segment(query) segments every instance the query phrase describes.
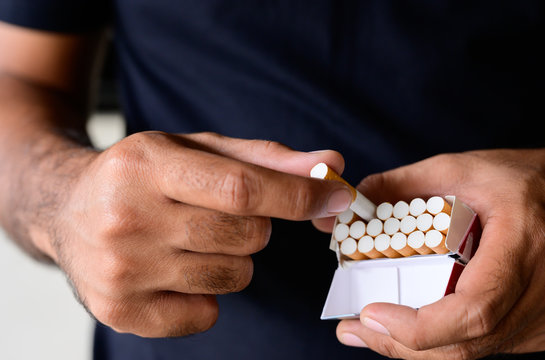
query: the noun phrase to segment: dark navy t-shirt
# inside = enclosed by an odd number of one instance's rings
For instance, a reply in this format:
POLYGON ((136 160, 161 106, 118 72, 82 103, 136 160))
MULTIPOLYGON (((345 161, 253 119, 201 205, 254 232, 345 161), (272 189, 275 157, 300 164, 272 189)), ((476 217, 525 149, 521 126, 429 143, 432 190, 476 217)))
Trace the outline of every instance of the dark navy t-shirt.
MULTIPOLYGON (((499 147, 544 147, 545 87, 543 44, 545 24, 545 5, 541 0, 515 2, 423 0, 405 1, 383 0, 130 0, 0 0, 0 19, 35 28, 65 32, 85 32, 110 23, 114 28, 122 102, 130 133, 152 129, 174 132, 213 131, 235 137, 277 140, 299 150, 336 149, 346 157, 345 178, 355 184, 370 173, 382 171, 440 153, 499 147)), ((255 256, 255 276, 250 286, 241 293, 219 297, 220 317, 216 326, 208 332, 180 339, 142 339, 135 336, 117 334, 102 326, 97 327, 95 353, 96 359, 286 359, 377 358, 371 351, 344 347, 335 340, 335 322, 318 320, 336 264, 335 256, 328 249, 328 236, 315 231, 310 224, 275 221, 270 246, 255 256)))

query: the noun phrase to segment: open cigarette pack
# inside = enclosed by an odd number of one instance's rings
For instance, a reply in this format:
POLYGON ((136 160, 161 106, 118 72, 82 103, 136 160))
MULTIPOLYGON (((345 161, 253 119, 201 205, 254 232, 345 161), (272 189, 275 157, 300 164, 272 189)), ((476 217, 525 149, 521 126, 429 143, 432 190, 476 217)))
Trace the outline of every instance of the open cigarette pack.
MULTIPOLYGON (((391 208, 380 206, 376 208, 373 218, 359 218, 352 211, 337 216, 329 248, 336 253, 339 265, 334 275, 322 314, 321 319, 334 319, 357 318, 363 307, 373 302, 386 302, 418 308, 436 301, 448 294, 454 292, 455 286, 464 268, 476 251, 481 234, 481 227, 477 214, 454 196, 446 196, 443 200, 445 210, 437 209, 437 214, 431 215, 423 210, 418 210, 419 204, 415 202, 414 209, 425 214, 410 216, 408 203, 402 202, 398 208, 386 203, 391 208), (399 213, 405 211, 404 217, 398 216, 395 210, 399 213)), ((413 214, 413 203, 411 202, 411 214, 413 214)))

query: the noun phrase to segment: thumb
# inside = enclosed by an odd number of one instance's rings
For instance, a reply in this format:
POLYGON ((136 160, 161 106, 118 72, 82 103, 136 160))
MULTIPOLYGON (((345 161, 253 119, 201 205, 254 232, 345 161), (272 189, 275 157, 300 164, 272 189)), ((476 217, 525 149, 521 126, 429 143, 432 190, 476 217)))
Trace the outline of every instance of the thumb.
POLYGON ((367 177, 357 186, 358 190, 376 204, 387 201, 394 202, 401 200, 409 200, 416 197, 427 197, 449 193, 455 190, 456 182, 449 182, 450 178, 448 175, 448 161, 443 161, 443 154, 413 164, 401 167, 381 173, 374 174, 367 177))

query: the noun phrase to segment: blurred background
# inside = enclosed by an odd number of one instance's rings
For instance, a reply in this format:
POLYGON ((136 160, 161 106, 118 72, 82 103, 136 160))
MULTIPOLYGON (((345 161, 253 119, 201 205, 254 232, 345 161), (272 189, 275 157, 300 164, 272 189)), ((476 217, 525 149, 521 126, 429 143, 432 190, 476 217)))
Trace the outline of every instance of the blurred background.
MULTIPOLYGON (((23 253, 5 234, 0 227, 0 360, 90 360, 92 353, 92 342, 94 323, 80 304, 76 301, 63 273, 55 267, 39 264, 23 253)), ((115 61, 110 50, 105 63, 97 111, 88 123, 88 131, 96 147, 104 149, 122 138, 125 133, 125 126, 122 118, 119 114, 115 82, 115 61)))

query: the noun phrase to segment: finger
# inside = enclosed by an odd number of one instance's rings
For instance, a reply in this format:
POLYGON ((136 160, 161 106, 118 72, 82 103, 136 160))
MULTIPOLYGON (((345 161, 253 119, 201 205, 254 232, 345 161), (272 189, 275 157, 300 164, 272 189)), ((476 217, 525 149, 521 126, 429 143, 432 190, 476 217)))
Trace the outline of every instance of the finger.
POLYGON ((385 201, 394 202, 400 200, 409 200, 415 197, 428 197, 434 195, 445 195, 454 193, 458 193, 459 182, 455 180, 448 182, 453 179, 451 171, 454 166, 454 161, 449 158, 445 155, 440 155, 416 163, 366 177, 356 188, 376 204, 385 201))
POLYGON ((242 161, 282 172, 290 173, 296 175, 307 177, 312 167, 318 163, 323 162, 327 164, 341 175, 344 170, 344 160, 341 154, 332 150, 328 150, 309 152, 302 152, 293 150, 285 145, 273 141, 255 140, 247 140, 228 137, 213 133, 197 133, 199 134, 182 135, 178 135, 184 140, 184 144, 192 146, 197 149, 203 150, 242 161))
POLYGON ((341 212, 348 208, 352 200, 350 191, 344 184, 333 181, 323 181, 285 173, 198 150, 181 147, 169 137, 162 137, 155 146, 151 147, 149 163, 153 166, 154 181, 164 195, 172 199, 193 205, 237 215, 269 216, 293 220, 305 220, 313 218, 330 216, 341 212))
POLYGON ((132 299, 124 304, 120 303, 116 306, 109 306, 104 316, 97 316, 98 320, 120 333, 131 333, 143 337, 153 338, 166 337, 178 337, 205 331, 214 325, 218 316, 218 305, 214 295, 199 295, 183 294, 165 291, 152 294, 137 300, 132 299))
POLYGON ((262 217, 238 216, 175 202, 166 205, 156 219, 157 225, 153 227, 154 231, 153 237, 162 239, 172 247, 179 249, 202 253, 211 253, 241 256, 251 255, 264 249, 268 243, 271 232, 271 223, 270 218, 262 217))
POLYGON ((362 310, 361 316, 363 324, 368 319, 379 324, 388 331, 393 339, 414 350, 423 350, 461 342, 482 337, 492 332, 498 324, 512 308, 528 284, 520 279, 526 278, 517 271, 522 268, 516 259, 525 259, 521 254, 514 253, 515 249, 506 250, 505 246, 497 246, 491 241, 485 241, 489 237, 495 237, 498 242, 505 244, 516 234, 505 225, 501 229, 494 223, 486 226, 480 249, 466 267, 459 280, 455 292, 436 302, 416 310, 409 307, 383 303, 370 304, 362 310))
POLYGON ((154 267, 153 272, 161 275, 156 277, 151 289, 155 291, 172 291, 190 294, 224 294, 241 291, 250 283, 253 273, 253 262, 250 256, 243 257, 214 254, 204 254, 180 251, 171 254, 171 255, 159 264, 154 267))
POLYGON ((335 220, 335 217, 329 217, 325 218, 322 218, 312 219, 312 224, 319 230, 326 233, 330 233, 332 232, 335 220))

